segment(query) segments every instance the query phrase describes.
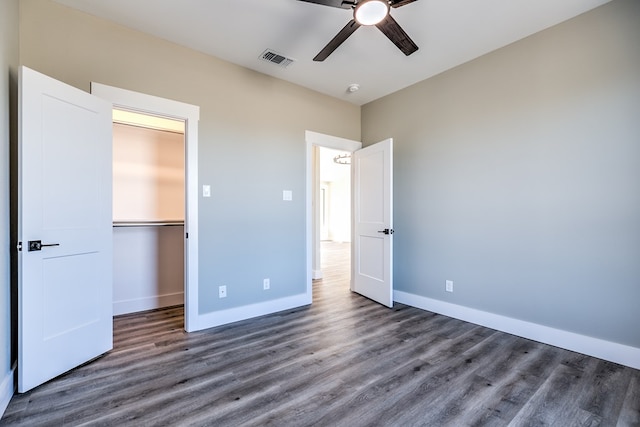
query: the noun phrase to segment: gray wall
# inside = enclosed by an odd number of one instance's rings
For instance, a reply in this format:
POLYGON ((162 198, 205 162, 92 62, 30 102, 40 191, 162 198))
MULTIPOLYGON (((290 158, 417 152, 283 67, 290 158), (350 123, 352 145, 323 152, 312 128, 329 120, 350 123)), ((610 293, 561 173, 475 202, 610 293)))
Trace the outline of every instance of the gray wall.
POLYGON ((363 107, 362 128, 365 145, 390 136, 394 138, 394 222, 395 288, 406 292, 640 348, 640 48, 640 1, 616 0, 597 9, 363 107), (454 280, 454 293, 445 293, 446 279, 454 280))
MULTIPOLYGON (((15 103, 17 90, 18 40, 18 0, 1 0, 0 5, 0 384, 5 380, 10 381, 9 385, 13 388, 13 382, 10 375, 13 360, 11 346, 12 339, 11 316, 11 291, 10 268, 10 179, 9 170, 10 148, 10 135, 15 136, 15 127, 12 133, 10 129, 17 119, 11 114, 10 100, 15 103)), ((0 414, 4 408, 0 406, 0 414)), ((0 393, 0 405, 2 396, 0 393)))
POLYGON ((176 100, 200 106, 199 141, 199 183, 212 185, 212 198, 200 200, 200 279, 200 314, 303 293, 306 289, 305 238, 305 148, 304 131, 308 129, 352 139, 360 139, 360 108, 347 103, 223 61, 70 9, 47 0, 22 0, 20 4, 20 56, 24 65, 87 91, 92 81, 176 100), (223 284, 227 286, 228 298, 218 300, 217 287, 223 284), (293 202, 282 202, 282 190, 293 190, 293 202), (262 291, 263 277, 271 278, 271 291, 262 291))

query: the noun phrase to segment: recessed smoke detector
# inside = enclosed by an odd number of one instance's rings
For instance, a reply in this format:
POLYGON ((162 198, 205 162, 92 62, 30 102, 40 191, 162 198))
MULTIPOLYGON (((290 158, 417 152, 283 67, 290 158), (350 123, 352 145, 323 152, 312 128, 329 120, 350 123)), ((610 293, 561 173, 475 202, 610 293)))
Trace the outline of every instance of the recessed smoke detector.
POLYGON ((261 54, 259 58, 264 61, 269 62, 278 66, 285 68, 297 60, 288 57, 275 51, 271 49, 267 49, 261 54))
POLYGON ((355 93, 356 92, 360 89, 360 85, 356 83, 352 83, 354 84, 350 84, 347 88, 347 92, 351 93, 355 93))

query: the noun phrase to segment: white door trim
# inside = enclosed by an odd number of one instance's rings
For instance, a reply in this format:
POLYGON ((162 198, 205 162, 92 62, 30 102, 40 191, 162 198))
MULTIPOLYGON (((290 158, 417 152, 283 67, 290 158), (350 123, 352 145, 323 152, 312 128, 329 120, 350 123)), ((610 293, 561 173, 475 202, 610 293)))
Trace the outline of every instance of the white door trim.
POLYGON ((306 257, 307 287, 306 294, 307 304, 312 304, 312 283, 313 279, 312 275, 313 241, 314 226, 313 215, 313 197, 314 193, 313 188, 313 174, 314 170, 313 163, 313 152, 314 146, 329 148, 344 151, 353 152, 362 148, 361 142, 319 133, 307 130, 305 133, 306 149, 306 198, 305 202, 306 216, 306 257))
POLYGON ((184 229, 188 236, 185 240, 185 278, 184 301, 185 310, 184 327, 186 331, 190 332, 197 329, 198 319, 198 288, 199 284, 198 275, 198 176, 198 133, 199 107, 193 105, 92 82, 90 91, 95 95, 111 102, 115 107, 182 120, 185 120, 186 173, 185 182, 185 224, 184 229))

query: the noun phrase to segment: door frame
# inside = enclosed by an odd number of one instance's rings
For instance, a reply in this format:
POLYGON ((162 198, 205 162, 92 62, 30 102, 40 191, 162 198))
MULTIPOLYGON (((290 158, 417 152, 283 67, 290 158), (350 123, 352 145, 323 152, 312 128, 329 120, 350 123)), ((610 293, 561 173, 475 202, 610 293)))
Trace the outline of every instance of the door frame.
MULTIPOLYGON (((313 154, 317 147, 321 147, 339 150, 349 152, 353 152, 362 148, 362 142, 319 133, 307 130, 305 133, 306 151, 306 198, 305 202, 306 218, 306 260, 307 288, 306 293, 309 305, 312 303, 312 281, 318 273, 314 266, 313 261, 319 254, 319 242, 320 244, 318 221, 314 214, 318 201, 317 187, 319 187, 319 161, 318 156, 313 154)), ((351 222, 353 223, 353 213, 351 222)))
MULTIPOLYGON (((330 235, 328 217, 330 213, 330 205, 329 201, 332 193, 330 184, 321 182, 319 184, 319 193, 316 199, 320 209, 320 217, 318 220, 320 232, 320 241, 329 239, 330 235)), ((314 164, 316 168, 315 173, 319 170, 322 171, 322 165, 314 164)), ((314 280, 321 277, 316 277, 314 272, 314 280)), ((316 147, 320 149, 325 147, 316 147)))
POLYGON ((91 93, 112 103, 114 108, 118 108, 185 121, 185 221, 184 230, 185 234, 184 257, 185 266, 184 289, 184 331, 191 332, 198 329, 198 289, 199 285, 198 274, 198 195, 198 133, 199 107, 181 102, 144 94, 98 83, 91 82, 91 93))

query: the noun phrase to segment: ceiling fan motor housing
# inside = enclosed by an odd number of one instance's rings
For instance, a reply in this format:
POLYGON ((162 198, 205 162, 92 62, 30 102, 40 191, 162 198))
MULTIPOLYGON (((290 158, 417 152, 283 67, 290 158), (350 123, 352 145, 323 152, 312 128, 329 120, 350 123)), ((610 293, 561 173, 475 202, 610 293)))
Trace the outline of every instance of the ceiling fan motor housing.
POLYGON ((357 4, 354 10, 354 19, 360 24, 366 26, 375 25, 382 21, 389 13, 390 7, 387 1, 379 0, 365 0, 357 4))

